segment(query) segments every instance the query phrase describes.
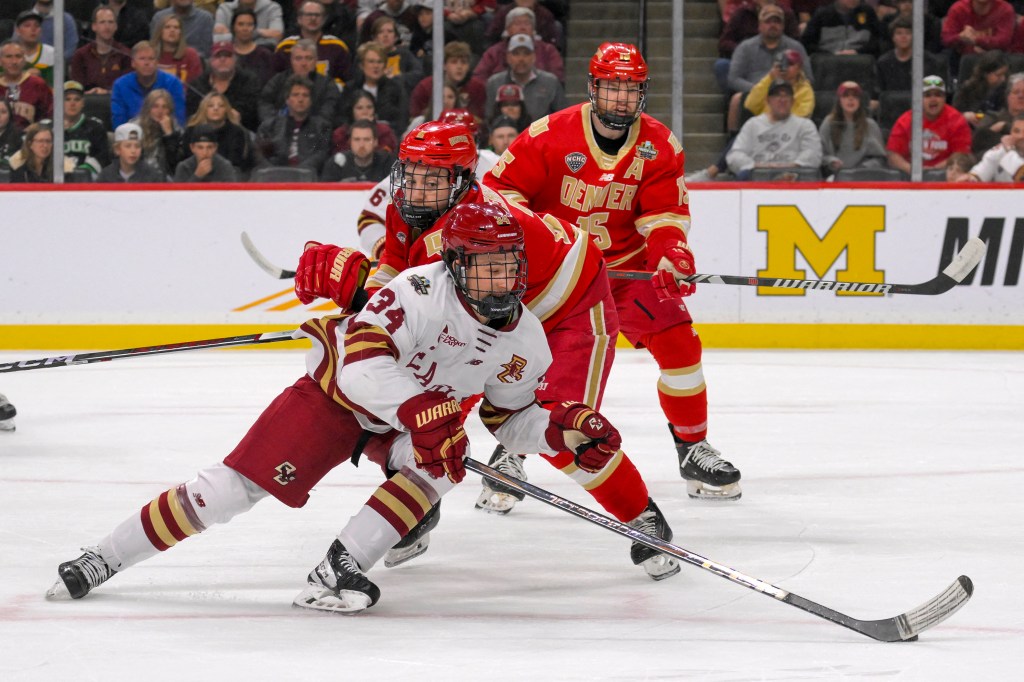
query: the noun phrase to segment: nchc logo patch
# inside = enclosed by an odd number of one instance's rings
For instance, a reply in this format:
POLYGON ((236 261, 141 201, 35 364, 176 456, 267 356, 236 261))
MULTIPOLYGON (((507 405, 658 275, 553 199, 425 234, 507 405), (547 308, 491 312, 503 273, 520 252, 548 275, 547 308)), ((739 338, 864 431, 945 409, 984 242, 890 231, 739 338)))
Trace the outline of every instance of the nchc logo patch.
POLYGON ((581 152, 572 152, 565 156, 565 161, 570 170, 574 173, 578 172, 586 162, 587 158, 586 155, 581 152))
MULTIPOLYGON (((767 268, 757 271, 757 276, 781 279, 808 279, 807 271, 796 267, 798 251, 818 278, 826 278, 827 273, 835 267, 841 256, 845 255, 845 268, 835 270, 834 280, 844 282, 883 283, 885 272, 876 268, 876 234, 885 230, 885 206, 846 206, 821 238, 796 205, 758 206, 758 230, 767 233, 767 268)), ((805 289, 785 289, 770 287, 758 287, 758 295, 785 296, 805 296, 805 289)), ((881 295, 880 292, 837 291, 838 296, 863 296, 881 295)))

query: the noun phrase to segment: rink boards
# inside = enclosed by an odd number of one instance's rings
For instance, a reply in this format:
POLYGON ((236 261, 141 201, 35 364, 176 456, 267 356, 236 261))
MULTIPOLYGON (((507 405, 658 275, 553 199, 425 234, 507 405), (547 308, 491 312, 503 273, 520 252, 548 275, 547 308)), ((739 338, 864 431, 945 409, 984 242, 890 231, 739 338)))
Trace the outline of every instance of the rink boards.
MULTIPOLYGON (((1020 281, 1024 234, 1024 212, 1019 189, 963 186, 927 189, 817 186, 769 187, 703 186, 689 195, 693 221, 690 237, 700 273, 780 278, 911 284, 934 278, 968 237, 981 237, 989 251, 972 278, 942 296, 905 296, 704 284, 687 301, 706 347, 1024 349, 1024 301, 1020 281)), ((300 189, 242 186, 101 191, 83 187, 29 191, 2 190, 4 243, 0 251, 0 349, 101 349, 287 329, 333 308, 300 305, 288 281, 274 280, 256 266, 241 246, 240 235, 244 229, 270 262, 293 269, 306 239, 358 246, 356 219, 369 190, 322 186, 300 189)))

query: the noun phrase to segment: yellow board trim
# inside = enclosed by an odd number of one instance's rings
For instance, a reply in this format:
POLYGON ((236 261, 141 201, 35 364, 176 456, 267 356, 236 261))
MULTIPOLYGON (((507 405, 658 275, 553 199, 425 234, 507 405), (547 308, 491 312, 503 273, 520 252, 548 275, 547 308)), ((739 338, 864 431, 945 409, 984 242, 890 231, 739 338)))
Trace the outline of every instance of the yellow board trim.
MULTIPOLYGON (((267 324, 263 325, 14 325, 0 326, 0 350, 113 350, 246 335, 295 329, 300 325, 267 324)), ((283 350, 308 349, 310 345, 308 338, 267 344, 233 347, 244 349, 266 349, 283 350)))
MULTIPOLYGON (((704 348, 757 349, 909 349, 932 350, 1024 350, 1024 325, 897 325, 787 324, 715 324, 698 322, 696 326, 704 348)), ((235 336, 293 329, 299 325, 268 324, 264 325, 0 325, 0 350, 111 350, 235 336)), ((275 350, 308 349, 308 338, 269 344, 235 347, 240 349, 275 350)), ((616 348, 630 348, 629 343, 620 336, 616 348)))
MULTIPOLYGON (((1024 325, 914 325, 772 324, 704 324, 699 322, 694 326, 699 332, 703 348, 740 349, 888 349, 911 350, 1024 350, 1024 325)), ((620 336, 616 348, 631 348, 630 343, 620 336)))

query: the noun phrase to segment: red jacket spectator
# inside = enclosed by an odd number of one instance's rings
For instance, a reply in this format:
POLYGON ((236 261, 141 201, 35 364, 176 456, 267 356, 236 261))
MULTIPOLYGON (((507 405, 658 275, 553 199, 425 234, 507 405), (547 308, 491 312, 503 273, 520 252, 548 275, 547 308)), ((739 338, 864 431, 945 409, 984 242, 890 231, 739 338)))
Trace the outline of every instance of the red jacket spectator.
MULTIPOLYGON (((944 167, 947 160, 954 153, 971 153, 971 134, 969 126, 961 113, 946 103, 936 118, 930 120, 927 116, 923 116, 922 147, 922 163, 925 168, 937 168, 944 167)), ((890 133, 887 145, 887 149, 900 155, 906 159, 910 160, 911 119, 912 111, 906 111, 896 122, 890 133)))
POLYGON ((1016 18, 1013 8, 1006 0, 958 0, 949 10, 943 23, 942 34, 942 44, 964 54, 980 53, 993 49, 1009 50, 1016 25, 1016 18))

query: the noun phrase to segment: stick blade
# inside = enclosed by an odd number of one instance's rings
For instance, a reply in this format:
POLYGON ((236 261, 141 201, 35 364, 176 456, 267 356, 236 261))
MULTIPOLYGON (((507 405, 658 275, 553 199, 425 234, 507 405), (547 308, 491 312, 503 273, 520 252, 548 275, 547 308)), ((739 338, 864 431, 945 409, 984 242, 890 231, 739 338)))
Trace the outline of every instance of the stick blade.
POLYGON ((977 267, 987 250, 987 245, 980 239, 975 237, 968 240, 964 246, 949 265, 943 270, 943 274, 960 283, 977 267))
POLYGON ((942 593, 920 606, 897 617, 897 625, 900 632, 900 638, 905 641, 917 638, 919 634, 946 620, 966 604, 973 594, 974 589, 973 583, 969 577, 962 575, 942 593))
MULTIPOLYGON (((263 254, 258 250, 245 230, 241 232, 241 240, 244 248, 252 260, 262 269, 268 274, 276 279, 287 279, 289 276, 286 271, 267 260, 263 254)), ((294 278, 294 271, 289 275, 294 278)))

